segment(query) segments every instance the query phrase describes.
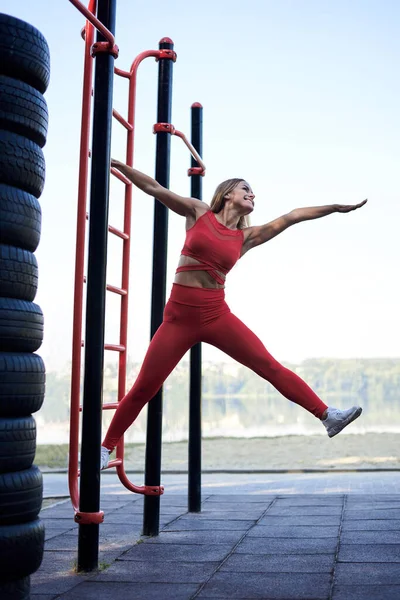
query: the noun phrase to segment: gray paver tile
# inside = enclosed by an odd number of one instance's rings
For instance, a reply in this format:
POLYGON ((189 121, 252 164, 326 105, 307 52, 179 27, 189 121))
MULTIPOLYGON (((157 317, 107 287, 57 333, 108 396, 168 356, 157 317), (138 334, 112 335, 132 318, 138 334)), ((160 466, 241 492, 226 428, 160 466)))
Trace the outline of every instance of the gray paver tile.
POLYGON ((379 564, 373 563, 366 568, 364 564, 339 563, 336 568, 335 575, 336 584, 340 586, 345 585, 391 585, 393 584, 400 585, 400 569, 398 564, 387 564, 383 563, 379 564))
POLYGON ((344 513, 344 521, 353 520, 362 520, 366 519, 371 520, 379 519, 390 520, 400 520, 400 509, 376 509, 371 509, 364 511, 352 511, 346 510, 344 513))
POLYGON ((386 521, 381 519, 377 520, 373 520, 365 519, 366 520, 354 521, 344 521, 342 525, 342 531, 383 531, 387 530, 394 531, 400 531, 400 520, 390 520, 386 521))
POLYGON ((239 520, 249 520, 254 522, 260 518, 264 511, 264 510, 253 512, 255 511, 230 511, 218 510, 208 511, 209 510, 198 513, 193 513, 182 515, 179 520, 192 520, 192 521, 205 519, 206 520, 228 520, 232 521, 239 520))
POLYGON ((47 541, 51 539, 60 535, 65 535, 73 533, 78 531, 76 529, 60 528, 47 528, 46 526, 45 531, 45 540, 47 541))
POLYGON ((286 574, 285 576, 262 573, 248 573, 244 578, 242 573, 237 573, 217 572, 204 587, 198 597, 221 598, 237 599, 242 598, 282 599, 287 600, 295 599, 320 600, 328 600, 330 586, 330 575, 326 574, 286 574))
POLYGON ((134 596, 133 595, 132 583, 100 582, 92 581, 94 582, 85 582, 62 596, 62 600, 111 600, 126 600, 134 597, 135 600, 147 600, 155 598, 162 598, 162 600, 188 600, 195 593, 199 586, 198 584, 189 584, 183 583, 179 584, 159 583, 137 583, 134 587, 134 596))
POLYGON ((387 502, 381 502, 371 501, 369 502, 347 503, 346 512, 360 511, 377 510, 400 510, 400 501, 394 502, 395 501, 387 502))
POLYGON ((339 531, 339 526, 314 527, 302 526, 295 527, 287 526, 271 526, 262 524, 258 524, 249 531, 248 537, 261 537, 284 538, 325 538, 338 537, 339 531))
POLYGON ((341 535, 341 543, 344 544, 400 544, 400 531, 356 531, 358 532, 350 531, 344 531, 341 535))
POLYGON ((329 496, 325 495, 319 496, 314 495, 300 497, 296 496, 291 497, 277 498, 274 505, 283 507, 292 506, 342 506, 344 501, 344 496, 329 496))
POLYGON ((169 544, 167 543, 190 544, 210 544, 229 543, 233 545, 239 541, 244 532, 240 531, 224 531, 202 530, 195 530, 193 531, 164 531, 160 532, 160 535, 152 538, 146 538, 146 543, 150 543, 154 544, 158 543, 169 544))
POLYGON ((251 572, 266 573, 330 573, 333 567, 334 561, 334 555, 289 555, 282 558, 282 556, 260 555, 234 554, 223 563, 220 571, 229 571, 245 573, 251 572))
POLYGON ((333 600, 398 600, 400 597, 400 585, 370 586, 348 586, 340 585, 335 587, 332 595, 333 600))
POLYGON ((315 516, 330 516, 334 515, 340 516, 342 512, 342 508, 340 505, 324 506, 296 506, 284 507, 282 508, 276 505, 275 505, 268 511, 267 515, 292 516, 290 517, 315 516))
POLYGON ((141 582, 152 583, 156 582, 177 583, 201 583, 207 580, 217 568, 220 562, 202 562, 198 563, 194 562, 152 561, 122 561, 118 560, 104 571, 95 577, 94 581, 141 582))
POLYGON ((191 544, 182 545, 178 544, 171 544, 167 546, 163 544, 148 544, 145 542, 134 547, 120 557, 120 560, 142 560, 157 561, 157 560, 186 562, 192 560, 196 562, 219 561, 224 559, 228 555, 232 548, 232 544, 191 544))
POLYGON ((337 546, 337 542, 336 538, 320 539, 283 539, 261 538, 248 538, 246 537, 236 549, 235 553, 246 554, 278 554, 282 555, 293 554, 331 554, 335 552, 337 546))
POLYGON ((268 513, 259 521, 258 525, 287 526, 294 527, 292 528, 305 526, 309 527, 328 526, 340 526, 341 515, 329 516, 301 516, 301 519, 297 516, 289 516, 271 515, 268 513))
POLYGON ((268 504, 272 501, 273 497, 263 494, 222 494, 212 495, 208 496, 207 502, 216 503, 230 504, 231 503, 245 506, 250 503, 268 504))
POLYGON ((391 562, 400 563, 400 544, 394 545, 385 544, 381 545, 374 544, 364 545, 358 545, 344 544, 340 546, 338 558, 339 562, 368 563, 382 563, 391 562))
POLYGON ((194 521, 179 519, 163 528, 166 531, 205 530, 228 530, 247 531, 254 523, 254 521, 247 521, 205 520, 196 520, 194 521))

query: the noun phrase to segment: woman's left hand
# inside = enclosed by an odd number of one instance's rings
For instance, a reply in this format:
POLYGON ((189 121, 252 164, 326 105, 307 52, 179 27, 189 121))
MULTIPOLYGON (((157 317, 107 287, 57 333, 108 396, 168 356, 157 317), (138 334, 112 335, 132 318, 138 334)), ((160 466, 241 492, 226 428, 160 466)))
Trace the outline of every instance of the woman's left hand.
POLYGON ((363 206, 367 203, 367 199, 366 199, 361 202, 357 204, 353 205, 346 205, 336 204, 334 205, 335 209, 335 212, 346 213, 353 211, 363 206))

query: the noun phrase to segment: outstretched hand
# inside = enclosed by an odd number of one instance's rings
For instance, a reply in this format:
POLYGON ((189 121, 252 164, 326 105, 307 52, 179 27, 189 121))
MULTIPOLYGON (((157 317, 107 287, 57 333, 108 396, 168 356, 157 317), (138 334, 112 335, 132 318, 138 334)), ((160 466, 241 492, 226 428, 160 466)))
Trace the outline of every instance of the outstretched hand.
POLYGON ((343 213, 347 213, 355 210, 362 207, 363 206, 367 203, 367 199, 366 199, 361 202, 357 204, 353 205, 347 205, 335 204, 335 211, 338 212, 343 213))

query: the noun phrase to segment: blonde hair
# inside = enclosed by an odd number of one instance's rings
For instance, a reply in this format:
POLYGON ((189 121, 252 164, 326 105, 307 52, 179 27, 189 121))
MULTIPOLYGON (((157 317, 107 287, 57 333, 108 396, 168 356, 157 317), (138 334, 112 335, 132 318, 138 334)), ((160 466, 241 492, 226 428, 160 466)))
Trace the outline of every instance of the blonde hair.
MULTIPOLYGON (((245 180, 240 178, 232 178, 224 181, 218 185, 215 191, 211 201, 210 206, 211 211, 215 213, 219 213, 223 208, 225 203, 225 199, 226 195, 230 193, 235 187, 245 180)), ((248 216, 242 216, 239 220, 237 227, 239 229, 243 229, 249 226, 248 216)))

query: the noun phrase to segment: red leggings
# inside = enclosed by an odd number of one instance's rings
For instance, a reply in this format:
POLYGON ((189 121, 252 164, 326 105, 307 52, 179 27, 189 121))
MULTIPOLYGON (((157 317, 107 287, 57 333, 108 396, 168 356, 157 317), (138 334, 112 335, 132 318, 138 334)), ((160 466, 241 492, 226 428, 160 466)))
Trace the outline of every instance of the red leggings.
POLYGON ((103 443, 106 448, 113 450, 120 438, 136 418, 144 406, 157 392, 165 380, 186 352, 198 342, 206 342, 218 348, 268 381, 285 397, 303 407, 320 419, 327 407, 303 380, 275 360, 268 352, 262 343, 251 330, 232 314, 224 299, 224 289, 199 288, 174 284, 172 289, 171 296, 165 308, 163 322, 152 339, 139 374, 134 385, 121 401, 111 423, 103 443))

